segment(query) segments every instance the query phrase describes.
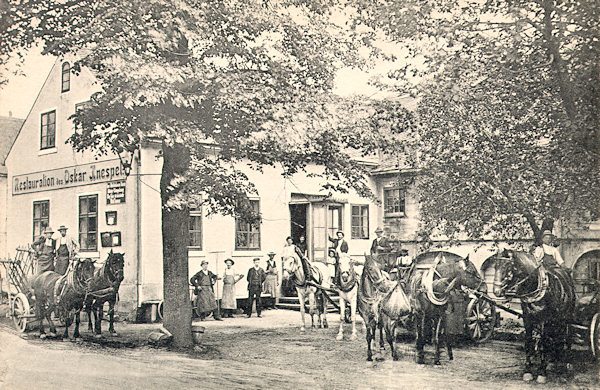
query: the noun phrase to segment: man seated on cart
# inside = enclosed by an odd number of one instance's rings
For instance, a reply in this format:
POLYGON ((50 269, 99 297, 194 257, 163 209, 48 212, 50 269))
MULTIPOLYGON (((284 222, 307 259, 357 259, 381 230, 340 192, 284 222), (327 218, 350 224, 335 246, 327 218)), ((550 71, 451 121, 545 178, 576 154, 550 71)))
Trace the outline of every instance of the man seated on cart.
POLYGON ((55 269, 54 265, 55 249, 55 241, 52 237, 54 232, 52 228, 48 226, 45 230, 43 235, 40 235, 37 240, 35 240, 32 246, 36 253, 37 269, 37 275, 47 271, 54 271, 55 269))
POLYGON ((66 272, 71 261, 75 258, 78 249, 78 245, 76 241, 69 235, 67 235, 67 226, 61 225, 58 229, 60 233, 59 238, 55 240, 55 252, 56 256, 55 267, 55 271, 63 276, 66 272))

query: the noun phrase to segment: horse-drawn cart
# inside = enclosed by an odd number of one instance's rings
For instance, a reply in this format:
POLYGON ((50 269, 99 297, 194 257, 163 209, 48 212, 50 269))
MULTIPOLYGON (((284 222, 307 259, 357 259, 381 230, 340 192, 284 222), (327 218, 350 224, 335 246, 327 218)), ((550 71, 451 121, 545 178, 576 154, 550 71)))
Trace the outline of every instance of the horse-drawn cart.
POLYGON ((33 309, 34 306, 33 297, 29 284, 28 279, 34 272, 34 251, 30 248, 18 248, 15 259, 1 260, 0 261, 4 269, 8 284, 9 312, 6 314, 12 318, 16 328, 19 332, 26 332, 28 323, 36 316, 33 309))

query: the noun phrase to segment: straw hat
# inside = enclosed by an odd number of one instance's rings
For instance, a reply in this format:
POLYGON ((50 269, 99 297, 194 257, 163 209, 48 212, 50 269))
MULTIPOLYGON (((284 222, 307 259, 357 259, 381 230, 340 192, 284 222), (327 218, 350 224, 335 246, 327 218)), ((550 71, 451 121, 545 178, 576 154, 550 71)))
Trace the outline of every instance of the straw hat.
POLYGON ((230 259, 232 258, 228 258, 223 261, 227 264, 229 262, 230 262, 232 266, 233 265, 235 264, 234 260, 230 259))

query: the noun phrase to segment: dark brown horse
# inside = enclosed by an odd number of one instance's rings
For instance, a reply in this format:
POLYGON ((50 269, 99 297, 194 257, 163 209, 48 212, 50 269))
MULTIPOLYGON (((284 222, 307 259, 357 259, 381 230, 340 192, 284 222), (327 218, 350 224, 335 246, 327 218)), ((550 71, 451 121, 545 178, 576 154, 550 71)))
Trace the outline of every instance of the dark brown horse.
POLYGON ((89 285, 94 273, 94 263, 89 259, 81 260, 77 259, 64 276, 52 271, 47 271, 41 274, 34 276, 31 283, 34 290, 36 313, 39 320, 40 338, 46 338, 43 322, 44 317, 48 322, 50 327, 50 336, 56 336, 56 328, 51 318, 52 311, 65 322, 65 329, 63 337, 68 339, 68 330, 73 320, 73 314, 75 314, 76 326, 73 334, 75 338, 80 338, 79 327, 79 312, 81 311, 86 294, 89 290, 89 285))
POLYGON ((496 270, 494 280, 494 294, 499 297, 515 298, 520 299, 522 308, 525 331, 525 344, 526 360, 523 380, 528 381, 533 380, 532 359, 538 353, 540 361, 537 380, 540 384, 546 382, 546 362, 549 358, 560 364, 564 358, 564 353, 568 346, 568 324, 572 322, 575 305, 575 294, 573 282, 570 275, 560 267, 540 265, 530 253, 506 250, 496 258, 496 270))
POLYGON ((90 290, 84 303, 85 309, 88 315, 88 330, 92 332, 92 324, 91 313, 94 312, 94 332, 97 336, 101 336, 101 323, 103 319, 103 306, 106 301, 109 305, 109 334, 116 335, 114 328, 114 307, 117 300, 119 287, 124 277, 124 254, 120 253, 115 253, 111 250, 105 262, 95 273, 93 278, 90 283, 90 290))
MULTIPOLYGON (((440 338, 445 329, 446 313, 448 302, 451 294, 462 286, 479 289, 486 285, 475 267, 469 260, 449 252, 437 251, 423 254, 429 256, 434 256, 435 260, 431 266, 422 268, 414 267, 405 284, 400 282, 399 286, 404 288, 410 301, 412 320, 416 328, 416 361, 420 364, 424 364, 424 347, 428 336, 432 336, 435 349, 434 364, 440 365, 440 338)), ((400 317, 388 316, 389 321, 385 321, 386 330, 392 331, 400 317)), ((453 359, 452 345, 446 337, 445 341, 449 359, 453 359)), ((388 319, 384 315, 384 320, 388 319)))
POLYGON ((376 336, 376 329, 379 328, 380 332, 380 349, 384 348, 383 331, 383 323, 381 320, 379 306, 382 300, 393 288, 395 284, 386 275, 382 270, 384 265, 380 256, 372 256, 366 255, 362 274, 358 289, 357 300, 357 306, 366 328, 367 354, 367 361, 373 361, 372 344, 376 336))

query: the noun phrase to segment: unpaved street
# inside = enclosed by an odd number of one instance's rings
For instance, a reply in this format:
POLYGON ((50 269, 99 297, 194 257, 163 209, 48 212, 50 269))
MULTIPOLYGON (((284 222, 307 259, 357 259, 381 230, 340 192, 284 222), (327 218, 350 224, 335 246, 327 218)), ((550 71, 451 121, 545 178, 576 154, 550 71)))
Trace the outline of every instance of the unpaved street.
MULTIPOLYGON (((146 336, 156 325, 117 324, 118 337, 99 341, 91 339, 83 323, 84 342, 39 340, 32 331, 23 339, 4 322, 0 329, 0 387, 4 389, 54 389, 58 388, 123 389, 248 388, 273 388, 304 389, 313 388, 344 389, 348 388, 491 389, 542 387, 536 384, 525 385, 520 379, 523 355, 518 342, 492 340, 480 346, 462 346, 455 351, 455 360, 450 362, 443 353, 441 366, 431 366, 431 347, 427 348, 428 365, 420 366, 414 363, 412 342, 400 343, 402 358, 397 362, 392 361, 387 349, 384 362, 366 362, 364 332, 359 324, 359 340, 348 341, 350 326, 346 325, 346 339, 341 342, 334 340, 339 323, 337 316, 329 316, 331 328, 309 330, 303 334, 299 332, 299 313, 282 310, 265 311, 262 319, 239 317, 221 322, 210 320, 198 323, 206 327, 201 348, 191 353, 183 353, 145 345, 146 336)), ((549 383, 543 388, 596 388, 598 384, 598 368, 589 361, 587 351, 578 351, 574 376, 568 380, 549 374, 549 383)))

